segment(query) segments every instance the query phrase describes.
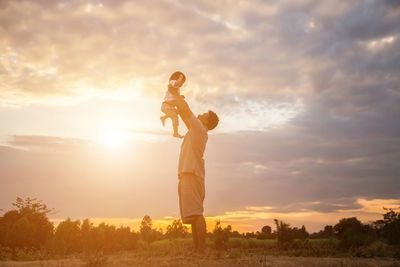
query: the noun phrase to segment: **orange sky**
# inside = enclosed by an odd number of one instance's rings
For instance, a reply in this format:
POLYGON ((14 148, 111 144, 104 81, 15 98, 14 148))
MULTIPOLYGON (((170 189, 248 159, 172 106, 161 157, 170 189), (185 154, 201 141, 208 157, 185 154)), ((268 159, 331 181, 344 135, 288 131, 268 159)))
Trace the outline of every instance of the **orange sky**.
MULTIPOLYGON (((126 0, 92 1, 71 0, 41 1, 0 1, 0 208, 7 211, 16 197, 37 197, 58 211, 51 218, 56 222, 67 217, 74 219, 92 218, 135 227, 145 214, 161 223, 179 217, 176 174, 180 140, 172 138, 171 121, 163 128, 159 120, 161 105, 170 73, 182 70, 188 78, 181 91, 196 114, 212 109, 220 116, 220 125, 210 133, 206 151, 206 190, 205 213, 211 225, 217 218, 241 231, 255 231, 279 218, 295 226, 305 225, 309 231, 316 231, 346 216, 356 216, 365 222, 381 218, 383 207, 399 207, 400 109, 399 78, 400 8, 395 2, 373 1, 284 1, 274 2, 237 0, 228 5, 224 2, 199 0, 131 1, 126 0)), ((181 122, 180 131, 185 134, 186 129, 181 122)))

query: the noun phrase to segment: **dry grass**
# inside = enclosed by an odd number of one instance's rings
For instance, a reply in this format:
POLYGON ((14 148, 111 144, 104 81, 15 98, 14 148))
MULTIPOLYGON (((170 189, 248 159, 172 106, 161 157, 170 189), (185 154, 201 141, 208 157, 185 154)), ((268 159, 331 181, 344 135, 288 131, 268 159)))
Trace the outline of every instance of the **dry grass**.
POLYGON ((150 249, 141 251, 118 253, 107 255, 93 255, 89 257, 87 255, 76 259, 69 259, 34 261, 25 262, 9 261, 0 262, 0 266, 9 267, 29 266, 36 267, 73 267, 77 266, 88 267, 96 267, 151 266, 217 266, 261 266, 265 267, 282 266, 293 266, 298 267, 302 266, 313 267, 322 266, 320 267, 338 266, 342 267, 349 266, 355 266, 359 267, 363 266, 382 266, 391 267, 400 266, 400 261, 389 258, 329 258, 276 256, 266 255, 259 251, 254 252, 237 249, 233 249, 226 251, 217 251, 209 249, 204 255, 198 255, 186 249, 175 251, 172 254, 164 252, 150 249))

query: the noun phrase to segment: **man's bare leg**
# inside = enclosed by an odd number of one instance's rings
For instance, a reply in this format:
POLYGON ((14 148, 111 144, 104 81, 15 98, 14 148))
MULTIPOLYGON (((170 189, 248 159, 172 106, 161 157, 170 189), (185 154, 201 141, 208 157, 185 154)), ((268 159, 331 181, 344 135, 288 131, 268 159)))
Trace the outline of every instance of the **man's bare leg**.
POLYGON ((192 233, 193 242, 194 246, 194 249, 197 253, 198 247, 198 241, 197 232, 194 221, 191 225, 192 233))
POLYGON ((197 235, 197 251, 201 253, 204 253, 206 246, 205 239, 206 241, 206 223, 203 215, 199 215, 198 217, 197 215, 194 223, 194 227, 197 235))

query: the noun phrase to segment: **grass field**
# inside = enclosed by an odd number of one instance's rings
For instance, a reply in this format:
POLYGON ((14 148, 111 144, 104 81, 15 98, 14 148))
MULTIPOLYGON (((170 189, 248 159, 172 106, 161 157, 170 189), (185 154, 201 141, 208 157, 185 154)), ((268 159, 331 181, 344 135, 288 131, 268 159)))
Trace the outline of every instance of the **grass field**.
POLYGON ((332 249, 336 245, 338 241, 333 239, 315 239, 309 240, 305 247, 301 240, 295 241, 299 244, 298 249, 295 249, 286 251, 278 250, 276 246, 276 240, 261 240, 255 239, 233 238, 229 239, 228 248, 224 250, 217 250, 213 248, 213 242, 207 238, 207 251, 203 256, 192 252, 192 241, 189 237, 185 239, 163 240, 153 242, 148 245, 143 243, 136 250, 123 252, 119 252, 104 254, 99 253, 89 254, 76 254, 68 256, 54 256, 54 258, 46 260, 28 261, 4 261, 0 262, 0 266, 8 267, 21 266, 39 266, 44 267, 48 266, 63 267, 76 266, 89 267, 146 266, 265 266, 341 266, 382 266, 391 267, 400 266, 400 261, 396 259, 384 257, 380 258, 362 258, 350 257, 345 253, 332 254, 337 250, 332 249))
POLYGON ((107 255, 72 257, 65 259, 37 261, 20 262, 12 261, 0 262, 0 266, 9 267, 29 266, 52 267, 71 267, 75 266, 98 267, 102 266, 106 267, 141 266, 225 266, 270 266, 297 266, 295 267, 305 266, 309 267, 316 266, 342 266, 369 266, 373 267, 380 266, 391 267, 400 266, 400 261, 388 258, 343 258, 321 257, 300 257, 278 256, 264 255, 262 250, 254 250, 232 249, 225 251, 217 251, 208 249, 204 255, 198 255, 189 251, 180 251, 175 248, 168 253, 160 253, 156 250, 137 251, 133 252, 116 253, 107 255))

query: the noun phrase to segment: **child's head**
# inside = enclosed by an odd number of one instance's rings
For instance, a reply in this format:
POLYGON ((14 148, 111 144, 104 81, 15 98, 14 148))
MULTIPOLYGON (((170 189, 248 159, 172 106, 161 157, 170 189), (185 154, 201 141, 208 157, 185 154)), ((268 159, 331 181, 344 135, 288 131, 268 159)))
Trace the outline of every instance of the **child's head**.
POLYGON ((185 81, 186 79, 185 75, 181 72, 179 71, 174 72, 171 76, 170 75, 169 81, 173 80, 177 81, 174 83, 174 87, 181 87, 185 81))

